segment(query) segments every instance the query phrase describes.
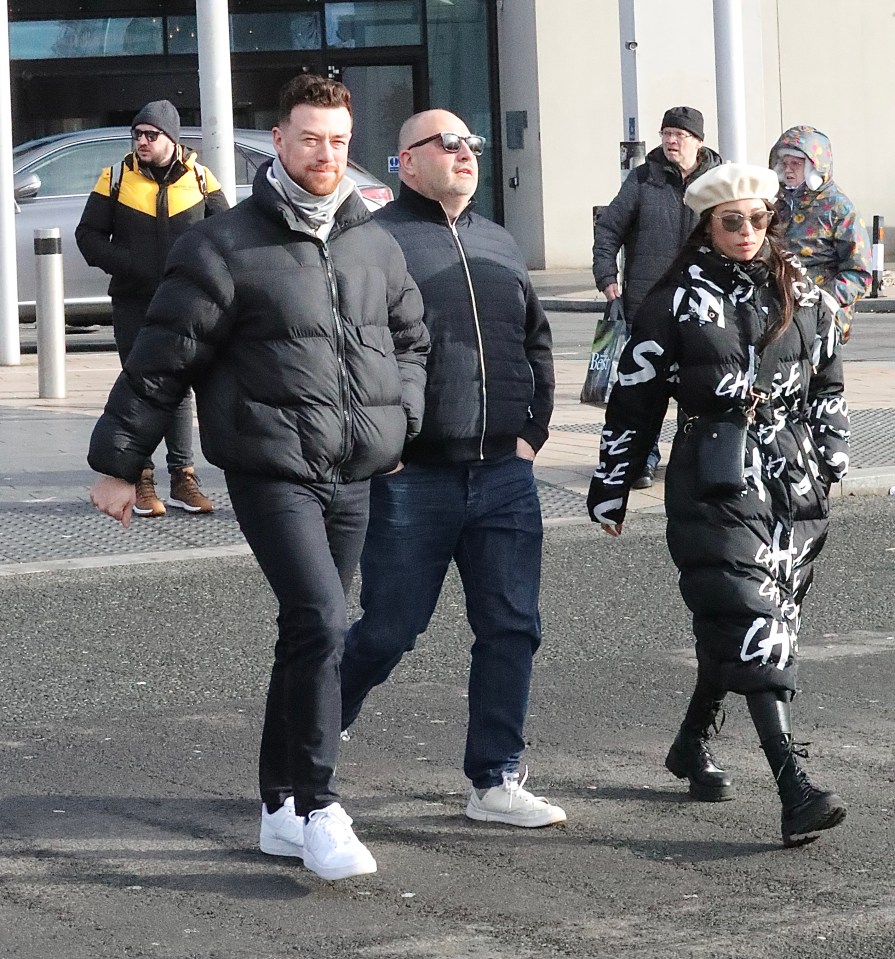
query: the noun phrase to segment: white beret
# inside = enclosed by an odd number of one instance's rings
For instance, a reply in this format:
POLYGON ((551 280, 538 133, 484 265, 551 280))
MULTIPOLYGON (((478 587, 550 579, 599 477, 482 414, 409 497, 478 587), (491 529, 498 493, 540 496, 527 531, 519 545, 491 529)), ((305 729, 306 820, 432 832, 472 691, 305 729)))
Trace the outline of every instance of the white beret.
POLYGON ((710 170, 691 183, 686 190, 684 197, 685 204, 699 214, 721 203, 755 198, 770 201, 775 199, 779 190, 779 181, 776 173, 769 168, 744 164, 725 163, 710 170))

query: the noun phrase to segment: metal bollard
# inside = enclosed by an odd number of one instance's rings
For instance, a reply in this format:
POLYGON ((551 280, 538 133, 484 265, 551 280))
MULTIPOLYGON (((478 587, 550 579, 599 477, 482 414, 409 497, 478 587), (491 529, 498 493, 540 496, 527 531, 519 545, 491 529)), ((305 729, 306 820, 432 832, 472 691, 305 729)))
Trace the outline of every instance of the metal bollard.
POLYGON ((61 234, 59 227, 34 230, 34 246, 37 282, 36 287, 36 314, 39 398, 65 398, 65 323, 61 234))
POLYGON ((871 262, 872 282, 870 297, 875 298, 879 296, 883 283, 885 253, 884 246, 884 217, 874 215, 872 229, 872 258, 871 262))

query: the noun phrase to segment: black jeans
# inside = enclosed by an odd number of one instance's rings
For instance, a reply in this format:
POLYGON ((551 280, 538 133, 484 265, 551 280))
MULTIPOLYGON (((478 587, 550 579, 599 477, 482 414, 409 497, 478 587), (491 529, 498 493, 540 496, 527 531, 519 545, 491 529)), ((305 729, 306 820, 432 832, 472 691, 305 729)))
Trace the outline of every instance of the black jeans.
MULTIPOLYGON (((164 437, 167 450, 167 467, 170 472, 192 466, 194 462, 192 443, 193 437, 193 418, 191 392, 187 392, 177 408, 164 437)), ((125 363, 140 330, 145 323, 149 300, 127 297, 114 297, 112 303, 113 332, 122 367, 125 363)), ((144 468, 153 468, 153 462, 151 458, 144 463, 144 468)))
POLYGON ((261 799, 271 808, 278 807, 286 796, 293 794, 298 816, 338 801, 333 777, 338 754, 341 712, 340 665, 347 625, 346 593, 362 552, 369 510, 369 482, 301 485, 283 480, 227 471, 225 477, 232 504, 244 535, 279 603, 278 632, 260 749, 259 772, 261 799))

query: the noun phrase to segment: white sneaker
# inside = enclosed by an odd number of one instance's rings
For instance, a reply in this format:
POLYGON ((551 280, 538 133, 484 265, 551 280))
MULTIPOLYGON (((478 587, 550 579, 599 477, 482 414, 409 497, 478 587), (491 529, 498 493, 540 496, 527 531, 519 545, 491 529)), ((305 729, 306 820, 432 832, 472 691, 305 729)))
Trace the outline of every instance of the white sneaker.
POLYGON ((503 784, 490 788, 480 798, 476 789, 472 789, 466 811, 466 816, 474 820, 488 822, 497 822, 524 827, 540 827, 566 821, 567 817, 563 809, 550 803, 546 798, 536 796, 522 787, 529 776, 527 768, 521 783, 518 772, 503 772, 503 784))
POLYGON ((260 839, 260 850, 268 855, 287 856, 304 858, 303 824, 302 819, 296 816, 294 798, 290 796, 285 800, 284 805, 274 813, 268 813, 266 805, 262 804, 260 839))
POLYGON ((352 820, 337 802, 322 809, 314 810, 310 813, 304 825, 304 865, 325 880, 336 880, 377 872, 377 865, 372 855, 356 836, 351 828, 352 820))

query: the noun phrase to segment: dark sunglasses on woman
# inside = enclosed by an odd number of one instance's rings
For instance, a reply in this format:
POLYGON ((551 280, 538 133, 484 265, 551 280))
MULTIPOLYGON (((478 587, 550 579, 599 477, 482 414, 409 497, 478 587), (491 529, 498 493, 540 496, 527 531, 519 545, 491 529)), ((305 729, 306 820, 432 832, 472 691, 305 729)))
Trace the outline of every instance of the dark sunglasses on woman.
POLYGON ((774 216, 774 211, 765 210, 756 212, 748 216, 739 212, 730 212, 722 214, 711 214, 714 218, 719 219, 724 230, 730 233, 735 233, 740 230, 744 222, 748 219, 752 227, 756 231, 766 230, 774 216))

